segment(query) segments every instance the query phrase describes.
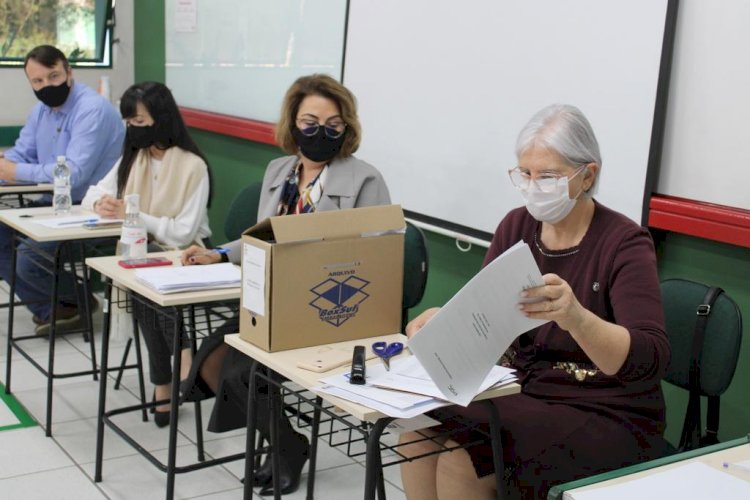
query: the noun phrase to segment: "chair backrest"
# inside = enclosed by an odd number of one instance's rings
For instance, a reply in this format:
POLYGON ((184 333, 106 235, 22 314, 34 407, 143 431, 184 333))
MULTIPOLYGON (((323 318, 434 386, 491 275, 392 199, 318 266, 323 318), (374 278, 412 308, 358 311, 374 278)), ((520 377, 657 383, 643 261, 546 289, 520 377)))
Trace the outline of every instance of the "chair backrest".
POLYGON ((402 331, 404 331, 408 317, 408 310, 421 302, 426 286, 428 271, 428 255, 425 237, 421 229, 407 221, 406 226, 404 256, 403 296, 402 307, 402 331))
POLYGON ((252 226, 257 222, 258 208, 262 183, 256 182, 249 185, 243 189, 236 195, 231 204, 225 220, 225 235, 229 242, 239 239, 244 231, 252 226))
MULTIPOLYGON (((721 293, 717 298, 708 316, 700 357, 700 389, 703 396, 719 396, 727 389, 732 380, 739 354, 742 334, 742 318, 738 305, 725 293, 721 293)), ((682 388, 689 389, 689 377, 693 336, 697 315, 697 307, 702 303, 709 286, 682 279, 670 279, 662 282, 661 286, 666 328, 671 348, 671 361, 665 380, 682 388)))
POLYGON ((666 330, 670 340, 671 360, 665 380, 690 392, 678 449, 683 451, 717 443, 720 417, 720 396, 731 384, 739 354, 742 331, 742 316, 737 304, 724 292, 700 283, 679 279, 672 279, 661 282, 662 299, 665 315, 666 330), (701 396, 707 396, 707 424, 704 432, 702 424, 701 396), (699 318, 703 325, 703 340, 694 347, 694 339, 699 318), (694 356, 698 370, 691 378, 691 372, 694 356), (713 296, 713 304, 709 303, 713 296))

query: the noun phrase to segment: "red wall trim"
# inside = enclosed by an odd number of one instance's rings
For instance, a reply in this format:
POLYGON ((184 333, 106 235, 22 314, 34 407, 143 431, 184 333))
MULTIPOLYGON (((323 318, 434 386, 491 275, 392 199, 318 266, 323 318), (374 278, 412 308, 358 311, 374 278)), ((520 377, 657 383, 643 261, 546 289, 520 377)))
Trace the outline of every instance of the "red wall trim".
POLYGON ((267 144, 276 145, 274 137, 274 124, 226 115, 198 110, 184 107, 179 107, 185 122, 188 126, 221 134, 267 144))
POLYGON ((699 237, 750 248, 750 211, 742 209, 662 195, 655 195, 651 198, 648 224, 651 227, 699 237))

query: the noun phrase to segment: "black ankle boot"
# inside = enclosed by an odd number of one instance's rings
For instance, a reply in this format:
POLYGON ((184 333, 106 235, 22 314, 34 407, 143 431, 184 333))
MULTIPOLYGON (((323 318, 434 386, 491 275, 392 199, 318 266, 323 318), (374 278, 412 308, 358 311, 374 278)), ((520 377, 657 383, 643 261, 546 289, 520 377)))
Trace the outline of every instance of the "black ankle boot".
MULTIPOLYGON (((282 441, 280 445, 282 453, 280 457, 280 473, 279 482, 282 496, 291 493, 298 489, 302 470, 308 458, 310 445, 306 436, 297 432, 293 432, 286 438, 282 437, 282 441)), ((259 493, 261 495, 273 495, 273 480, 263 487, 259 493)))
POLYGON ((253 487, 266 487, 271 485, 272 479, 272 466, 270 456, 266 455, 264 462, 256 470, 254 476, 254 480, 253 487))

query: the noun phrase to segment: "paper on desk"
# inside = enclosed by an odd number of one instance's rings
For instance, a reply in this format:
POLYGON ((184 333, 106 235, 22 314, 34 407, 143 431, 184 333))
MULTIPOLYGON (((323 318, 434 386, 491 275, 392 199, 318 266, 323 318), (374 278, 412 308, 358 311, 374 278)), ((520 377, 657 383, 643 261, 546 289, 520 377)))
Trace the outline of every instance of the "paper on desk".
MULTIPOLYGON (((367 383, 376 386, 401 391, 425 395, 441 399, 446 398, 415 356, 410 356, 392 361, 390 371, 383 371, 377 375, 371 376, 368 372, 367 383)), ((505 367, 494 365, 481 384, 477 393, 484 391, 499 384, 505 384, 517 380, 514 374, 515 370, 505 367)))
POLYGON ((567 500, 661 500, 666 497, 684 500, 700 500, 712 498, 721 499, 750 499, 750 482, 744 481, 700 462, 693 462, 663 471, 657 469, 642 477, 614 485, 577 492, 573 491, 565 492, 563 498, 567 500))
POLYGON ((97 215, 92 213, 90 214, 83 214, 67 216, 48 217, 48 218, 33 219, 33 222, 54 229, 82 227, 85 223, 94 222, 98 222, 102 219, 97 215))
POLYGON ((522 289, 543 285, 542 276, 527 244, 519 242, 498 257, 484 268, 457 293, 410 341, 410 350, 417 357, 446 399, 463 406, 467 405, 479 391, 481 383, 515 338, 527 331, 547 322, 527 318, 517 309, 522 289))
POLYGON ((452 404, 445 401, 431 398, 426 402, 403 409, 397 408, 381 402, 373 400, 362 395, 330 385, 324 385, 310 389, 314 392, 330 395, 362 405, 394 418, 411 418, 444 406, 452 404))
POLYGON ((440 422, 425 415, 419 415, 408 419, 402 418, 397 419, 388 424, 386 427, 388 431, 398 434, 429 428, 440 424, 440 422))
POLYGON ((240 287, 241 272, 238 266, 230 263, 219 263, 202 266, 184 266, 143 268, 135 270, 135 276, 137 281, 161 293, 172 293, 197 290, 240 287))
POLYGON ((431 401, 433 397, 424 395, 380 388, 372 385, 371 380, 378 377, 382 374, 386 373, 385 367, 381 364, 367 365, 366 382, 364 385, 354 385, 349 383, 349 374, 345 372, 321 378, 319 381, 324 384, 357 394, 370 400, 376 401, 400 409, 406 409, 415 405, 431 401))
POLYGON ((249 244, 243 244, 242 263, 242 303, 243 307, 260 316, 265 316, 265 285, 266 263, 266 255, 264 250, 249 244))

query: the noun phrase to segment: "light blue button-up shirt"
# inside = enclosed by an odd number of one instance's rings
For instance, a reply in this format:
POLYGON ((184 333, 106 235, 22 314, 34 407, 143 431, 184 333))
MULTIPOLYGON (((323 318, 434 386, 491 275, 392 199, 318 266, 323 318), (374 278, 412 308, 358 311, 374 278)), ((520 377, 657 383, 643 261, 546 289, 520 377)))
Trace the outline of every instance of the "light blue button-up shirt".
POLYGON ((82 199, 90 185, 96 184, 112 167, 121 155, 125 131, 121 117, 113 105, 85 84, 74 82, 69 95, 64 104, 55 110, 40 102, 33 108, 13 148, 5 152, 4 157, 16 163, 16 179, 37 182, 52 182, 57 156, 64 155, 71 170, 72 197, 75 203, 82 199))

